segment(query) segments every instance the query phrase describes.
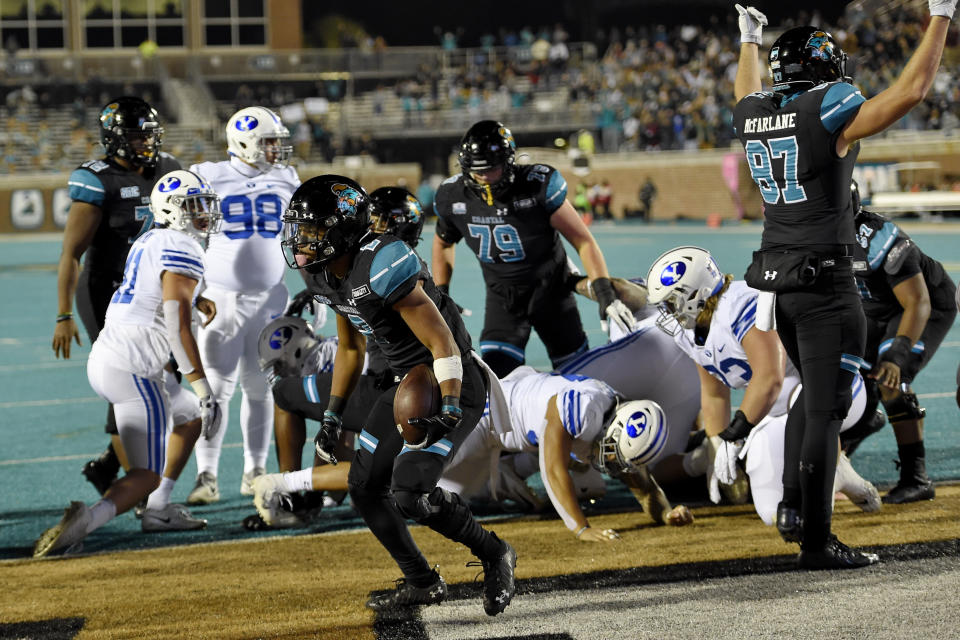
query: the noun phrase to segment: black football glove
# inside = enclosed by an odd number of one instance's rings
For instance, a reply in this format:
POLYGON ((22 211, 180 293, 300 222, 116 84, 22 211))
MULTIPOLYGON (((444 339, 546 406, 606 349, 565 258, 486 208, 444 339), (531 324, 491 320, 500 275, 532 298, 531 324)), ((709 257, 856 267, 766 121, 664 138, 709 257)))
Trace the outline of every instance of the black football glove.
POLYGON ((720 438, 728 442, 736 442, 746 438, 755 425, 749 422, 741 410, 737 410, 734 417, 729 426, 718 434, 720 438))
POLYGON ((322 419, 320 428, 314 440, 315 446, 315 452, 320 459, 335 466, 338 462, 333 452, 340 438, 342 421, 340 416, 332 411, 326 410, 322 419))
POLYGON ((462 411, 459 406, 459 397, 453 396, 444 396, 441 403, 441 409, 439 413, 425 418, 409 418, 408 423, 413 426, 420 427, 426 431, 426 436, 421 443, 413 445, 407 445, 408 448, 417 450, 429 447, 438 441, 459 425, 462 418, 462 411))
POLYGON ((314 301, 313 296, 308 289, 304 289, 294 296, 284 313, 285 316, 291 316, 302 317, 303 311, 309 308, 312 312, 314 301))

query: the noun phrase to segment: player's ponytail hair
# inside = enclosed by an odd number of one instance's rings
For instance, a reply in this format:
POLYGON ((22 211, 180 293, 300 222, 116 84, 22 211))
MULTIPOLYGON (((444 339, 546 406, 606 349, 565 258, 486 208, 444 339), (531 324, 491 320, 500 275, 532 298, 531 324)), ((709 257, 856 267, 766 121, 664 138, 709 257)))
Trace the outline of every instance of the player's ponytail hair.
POLYGON ((709 297, 705 302, 703 307, 697 315, 696 322, 697 326, 709 327, 713 314, 718 306, 720 298, 729 287, 734 278, 733 274, 725 274, 722 287, 719 292, 709 297))

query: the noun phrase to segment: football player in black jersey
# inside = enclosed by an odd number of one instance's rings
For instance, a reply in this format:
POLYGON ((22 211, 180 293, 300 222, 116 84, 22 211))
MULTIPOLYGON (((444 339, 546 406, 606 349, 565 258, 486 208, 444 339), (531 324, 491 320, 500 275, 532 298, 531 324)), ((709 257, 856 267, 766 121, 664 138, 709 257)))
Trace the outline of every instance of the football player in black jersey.
MULTIPOLYGON (((882 216, 862 208, 857 186, 854 181, 852 188, 857 243, 854 247, 853 267, 867 322, 866 358, 875 365, 867 383, 870 412, 881 400, 898 443, 900 481, 882 500, 886 503, 900 503, 934 499, 935 490, 926 473, 923 437, 923 418, 925 414, 910 384, 918 373, 930 360, 952 326, 957 313, 955 301, 956 287, 939 262, 927 256, 899 226, 882 216)), ((849 452, 849 442, 842 436, 842 443, 849 452)))
POLYGON ((325 175, 308 180, 297 189, 284 216, 284 249, 289 266, 307 271, 309 291, 336 312, 338 344, 328 404, 315 441, 316 454, 328 462, 337 462, 331 453, 340 435, 342 412, 360 374, 367 338, 376 341, 393 372, 401 376, 418 364, 432 365, 443 396, 437 415, 410 421, 424 430, 425 439, 414 445, 405 444, 394 424, 393 403, 396 385, 383 392, 369 412, 348 477, 352 502, 378 540, 388 550, 404 574, 396 590, 372 597, 366 604, 375 610, 441 602, 447 594, 443 578, 431 567, 410 536, 404 518, 410 518, 469 548, 481 561, 484 572, 484 609, 489 616, 503 612, 514 594, 515 549, 480 526, 461 497, 436 487, 443 468, 483 414, 489 381, 487 374, 472 354, 471 341, 453 301, 436 287, 426 266, 411 247, 396 236, 369 233, 371 200, 359 184, 343 176, 325 175))
MULTIPOLYGON (((123 271, 129 248, 137 237, 151 228, 153 220, 149 205, 152 188, 160 177, 181 167, 173 157, 161 151, 163 131, 156 109, 140 98, 124 96, 111 100, 101 111, 99 118, 100 141, 106 149, 104 158, 84 162, 68 178, 68 192, 72 202, 65 227, 57 280, 58 310, 52 344, 56 356, 71 357, 71 341, 81 344, 78 328, 73 318, 73 301, 76 294, 77 309, 91 343, 95 341, 103 325, 107 307, 114 292, 123 279, 123 271), (84 267, 80 272, 80 260, 85 254, 84 267)), ((108 411, 106 431, 111 437, 111 444, 99 457, 86 463, 82 472, 101 494, 108 489, 125 459, 111 407, 108 411)))
POLYGON ((456 243, 463 239, 479 259, 486 287, 486 309, 479 347, 484 360, 501 378, 522 363, 532 327, 544 343, 554 369, 589 348, 571 288, 570 271, 560 235, 567 239, 580 255, 600 308, 600 320, 617 322, 626 330, 634 326, 633 316, 617 297, 600 248, 567 198, 567 183, 556 169, 545 164, 525 165, 515 163, 516 144, 510 131, 500 123, 487 119, 471 126, 460 143, 459 162, 463 172, 446 180, 437 191, 434 204, 438 219, 432 251, 432 270, 438 286, 448 293, 454 265, 456 243))
MULTIPOLYGON (((879 557, 850 549, 831 534, 832 499, 841 421, 851 401, 850 383, 862 360, 865 337, 865 321, 854 279, 851 260, 854 235, 850 185, 860 140, 888 128, 924 98, 936 74, 956 0, 929 0, 931 19, 920 45, 892 86, 867 101, 845 76, 846 56, 830 34, 812 26, 788 29, 773 43, 768 58, 774 83, 771 91, 762 92, 759 47, 766 18, 757 8, 738 6, 741 46, 735 86, 734 128, 746 151, 748 166, 765 202, 762 243, 745 277, 750 286, 775 293, 776 326, 785 349, 802 376, 803 390, 789 415, 785 435, 784 496, 777 513, 777 527, 784 539, 800 543, 799 565, 808 568, 852 568, 874 564, 879 557)), ((744 425, 737 437, 744 437, 752 425, 744 425)))

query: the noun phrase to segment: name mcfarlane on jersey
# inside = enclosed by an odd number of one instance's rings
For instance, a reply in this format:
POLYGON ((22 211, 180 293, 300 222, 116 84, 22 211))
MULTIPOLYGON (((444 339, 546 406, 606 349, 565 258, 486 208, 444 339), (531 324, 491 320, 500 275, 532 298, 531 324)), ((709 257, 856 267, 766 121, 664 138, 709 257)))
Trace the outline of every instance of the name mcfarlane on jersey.
POLYGON ((788 113, 771 116, 745 119, 744 128, 744 133, 759 133, 783 129, 792 128, 796 126, 795 121, 796 113, 788 113))

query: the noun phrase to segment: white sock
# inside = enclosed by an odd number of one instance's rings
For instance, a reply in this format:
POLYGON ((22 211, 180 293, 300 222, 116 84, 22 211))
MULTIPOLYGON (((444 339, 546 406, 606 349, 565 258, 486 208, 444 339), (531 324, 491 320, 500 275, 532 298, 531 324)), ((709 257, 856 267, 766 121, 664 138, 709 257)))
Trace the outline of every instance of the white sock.
POLYGON ((91 517, 85 533, 88 534, 104 525, 116 516, 116 507, 114 503, 108 499, 102 499, 89 508, 91 517))
POLYGON ((285 492, 290 493, 312 490, 312 468, 309 467, 298 471, 281 473, 281 486, 285 492))
POLYGON ((163 509, 169 504, 172 491, 175 484, 175 480, 165 477, 163 477, 158 488, 149 495, 147 503, 147 508, 152 509, 163 509))

